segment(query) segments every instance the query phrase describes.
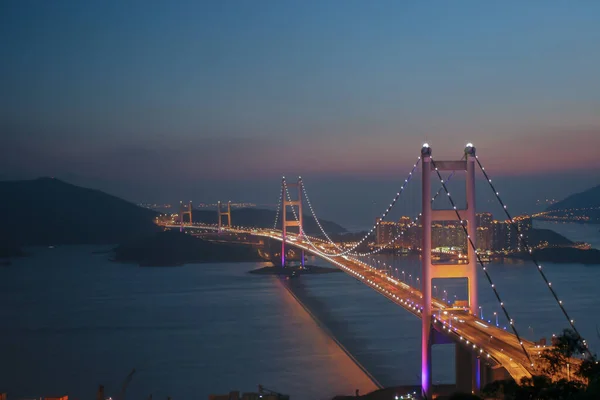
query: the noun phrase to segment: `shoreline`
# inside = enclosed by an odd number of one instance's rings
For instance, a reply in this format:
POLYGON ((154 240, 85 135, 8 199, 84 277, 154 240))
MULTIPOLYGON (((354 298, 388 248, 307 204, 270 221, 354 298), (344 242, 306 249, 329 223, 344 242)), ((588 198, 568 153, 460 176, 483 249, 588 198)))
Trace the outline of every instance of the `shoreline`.
POLYGON ((384 387, 349 351, 333 334, 329 328, 312 312, 308 306, 304 304, 298 296, 293 292, 291 288, 279 279, 277 279, 279 285, 281 285, 296 301, 304 310, 324 333, 333 340, 336 344, 350 359, 378 389, 377 390, 383 389, 384 387))

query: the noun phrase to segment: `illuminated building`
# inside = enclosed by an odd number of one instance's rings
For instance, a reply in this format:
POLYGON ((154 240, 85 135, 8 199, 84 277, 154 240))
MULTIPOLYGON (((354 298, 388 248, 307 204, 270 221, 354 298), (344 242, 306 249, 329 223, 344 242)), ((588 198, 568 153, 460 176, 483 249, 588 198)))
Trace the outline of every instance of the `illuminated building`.
POLYGON ((392 241, 398 234, 398 224, 394 222, 388 221, 382 221, 378 218, 378 223, 376 229, 376 244, 380 246, 386 245, 392 241))

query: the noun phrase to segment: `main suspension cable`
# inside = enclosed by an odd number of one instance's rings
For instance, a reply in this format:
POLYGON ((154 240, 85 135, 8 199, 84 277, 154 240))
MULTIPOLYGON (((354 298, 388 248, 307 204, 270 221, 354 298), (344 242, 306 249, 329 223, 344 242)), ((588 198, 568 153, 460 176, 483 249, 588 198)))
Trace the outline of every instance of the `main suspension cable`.
POLYGON ((533 251, 515 220, 508 211, 506 205, 501 198, 498 192, 493 184, 491 179, 477 156, 476 155, 476 160, 496 198, 500 204, 510 224, 511 228, 514 228, 517 233, 518 240, 520 241, 525 249, 529 254, 533 262, 537 267, 537 269, 557 303, 579 340, 581 340, 587 352, 591 355, 586 342, 580 334, 574 323, 574 319, 571 318, 565 308, 562 301, 559 298, 551 283, 544 272, 541 265, 533 253, 533 251))
POLYGON ((432 165, 453 208, 466 236, 470 246, 473 250, 479 264, 482 268, 488 281, 502 310, 510 325, 512 330, 516 337, 529 363, 533 366, 533 363, 515 326, 514 321, 510 316, 498 292, 477 250, 472 238, 469 234, 464 221, 461 217, 456 205, 450 194, 444 181, 432 157, 431 160, 432 165))
MULTIPOLYGON (((384 245, 374 250, 368 252, 358 253, 351 253, 351 255, 364 257, 376 254, 382 251, 395 243, 399 239, 404 235, 404 231, 402 231, 384 245)), ((440 186, 437 192, 432 198, 431 202, 432 204, 444 188, 440 186)), ((447 177, 446 182, 450 181, 450 180, 454 175, 456 171, 452 171, 452 173, 447 177)), ((415 224, 417 223, 422 214, 423 213, 419 213, 419 215, 413 219, 415 224)))
MULTIPOLYGON (((376 222, 375 224, 370 230, 363 238, 350 248, 340 252, 341 253, 323 253, 330 257, 335 256, 342 256, 348 254, 352 252, 363 243, 384 220, 396 203, 414 174, 415 171, 421 159, 420 155, 408 176, 404 181, 402 186, 395 196, 390 204, 380 218, 376 222)), ((297 220, 299 223, 299 220, 297 216, 294 208, 292 206, 292 209, 297 220)), ((308 241, 314 249, 314 246, 310 240, 308 241)), ((284 180, 285 187, 287 192, 287 186, 284 180)), ((302 228, 303 236, 305 231, 302 228)), ((313 216, 317 216, 314 213, 313 216)))

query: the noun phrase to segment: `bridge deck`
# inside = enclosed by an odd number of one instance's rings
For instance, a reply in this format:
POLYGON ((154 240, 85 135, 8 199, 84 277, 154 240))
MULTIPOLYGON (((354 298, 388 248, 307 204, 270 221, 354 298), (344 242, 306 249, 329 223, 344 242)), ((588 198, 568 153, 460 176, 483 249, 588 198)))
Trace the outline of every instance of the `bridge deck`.
MULTIPOLYGON (((515 335, 465 311, 450 308, 439 299, 433 299, 432 303, 433 323, 435 329, 454 342, 467 346, 484 361, 501 365, 517 382, 526 377, 531 377, 536 371, 524 353, 515 335)), ((300 248, 331 263, 421 319, 421 303, 422 295, 419 290, 382 272, 363 262, 350 256, 328 256, 316 251, 305 238, 288 233, 286 243, 300 248)), ((282 241, 282 234, 278 231, 274 230, 247 228, 224 228, 227 232, 253 235, 282 241)), ((528 341, 522 341, 532 360, 536 360, 541 349, 532 342, 528 341)), ((192 227, 211 230, 217 230, 216 226, 202 225, 193 225, 192 227)), ((321 247, 335 253, 336 249, 325 243, 319 242, 321 247)), ((311 238, 313 244, 321 239, 311 238)), ((168 227, 180 227, 178 225, 168 227)))

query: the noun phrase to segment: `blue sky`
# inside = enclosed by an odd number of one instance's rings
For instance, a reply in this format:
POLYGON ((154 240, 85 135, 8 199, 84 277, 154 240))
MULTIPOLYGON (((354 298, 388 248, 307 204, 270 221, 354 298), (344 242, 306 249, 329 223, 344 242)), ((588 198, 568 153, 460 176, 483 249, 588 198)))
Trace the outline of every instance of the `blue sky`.
MULTIPOLYGON (((413 1, 142 1, 5 1, 0 6, 0 77, 1 179, 7 179, 52 175, 104 189, 134 200, 168 200, 165 192, 206 199, 237 182, 271 183, 276 188, 281 174, 309 176, 318 185, 328 180, 399 180, 412 165, 422 143, 427 140, 442 158, 460 156, 465 143, 472 140, 491 169, 501 176, 562 176, 577 189, 586 185, 585 181, 575 184, 569 176, 598 177, 600 136, 600 23, 600 2, 594 1, 417 2, 413 1), (196 189, 190 194, 190 181, 196 189)), ((231 195, 259 200, 262 194, 239 190, 231 195)))

